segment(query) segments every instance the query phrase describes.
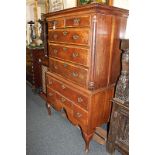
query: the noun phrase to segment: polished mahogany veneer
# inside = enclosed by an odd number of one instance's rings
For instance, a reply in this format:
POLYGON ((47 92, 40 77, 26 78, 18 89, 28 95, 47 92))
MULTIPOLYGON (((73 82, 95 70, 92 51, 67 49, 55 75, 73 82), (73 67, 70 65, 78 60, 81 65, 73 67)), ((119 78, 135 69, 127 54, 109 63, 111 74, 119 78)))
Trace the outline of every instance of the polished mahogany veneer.
POLYGON ((111 108, 111 100, 113 96, 115 84, 120 72, 120 52, 119 48, 120 42, 120 38, 124 38, 128 14, 128 10, 121 9, 97 3, 77 7, 46 14, 45 18, 48 24, 48 42, 49 64, 49 71, 46 75, 47 85, 47 107, 53 106, 58 111, 63 108, 66 112, 68 118, 72 123, 81 127, 82 132, 86 145, 86 150, 88 150, 90 141, 96 128, 109 121, 109 119, 111 108))

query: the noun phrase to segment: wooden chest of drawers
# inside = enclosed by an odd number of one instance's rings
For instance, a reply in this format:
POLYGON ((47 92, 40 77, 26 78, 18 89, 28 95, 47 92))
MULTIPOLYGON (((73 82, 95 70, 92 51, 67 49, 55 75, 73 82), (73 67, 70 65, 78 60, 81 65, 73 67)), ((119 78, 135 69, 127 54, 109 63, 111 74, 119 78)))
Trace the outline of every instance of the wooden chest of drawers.
POLYGON ((32 60, 32 53, 31 52, 27 47, 26 52, 26 80, 30 83, 32 84, 33 74, 32 70, 33 72, 32 68, 33 70, 32 65, 33 61, 32 60))
POLYGON ((26 50, 26 80, 32 85, 32 89, 38 92, 40 92, 42 89, 42 68, 41 70, 42 65, 47 66, 48 66, 48 57, 47 59, 44 55, 44 48, 31 48, 27 47, 26 50))
POLYGON ((90 141, 92 137, 96 127, 100 126, 104 123, 108 123, 111 109, 111 104, 110 100, 112 99, 114 90, 115 83, 120 73, 120 52, 119 47, 120 41, 119 39, 125 35, 125 31, 128 14, 127 10, 107 6, 95 3, 87 5, 46 14, 45 17, 48 24, 48 42, 49 64, 49 71, 46 75, 47 85, 47 103, 48 107, 52 106, 58 111, 63 108, 66 112, 68 118, 72 123, 80 126, 86 143, 86 150, 88 150, 90 141))

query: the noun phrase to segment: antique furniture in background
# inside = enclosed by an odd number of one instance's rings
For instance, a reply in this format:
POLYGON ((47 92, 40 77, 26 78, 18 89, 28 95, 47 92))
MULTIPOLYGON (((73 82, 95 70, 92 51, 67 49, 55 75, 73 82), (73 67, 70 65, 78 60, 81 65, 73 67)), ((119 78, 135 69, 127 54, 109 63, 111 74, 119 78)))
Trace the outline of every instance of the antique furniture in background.
POLYGON ((43 46, 42 48, 35 48, 27 47, 26 50, 26 80, 32 85, 32 89, 39 93, 42 89, 42 65, 47 66, 48 66, 48 57, 47 59, 44 55, 44 50, 43 46))
POLYGON ((84 148, 88 151, 90 141, 94 133, 96 128, 109 121, 111 106, 111 102, 114 92, 115 83, 120 73, 120 52, 119 48, 120 42, 120 37, 124 37, 125 33, 126 25, 128 14, 128 10, 120 9, 115 7, 111 7, 97 3, 86 5, 46 14, 45 17, 48 23, 48 42, 49 64, 49 70, 46 74, 47 92, 47 105, 49 113, 51 106, 59 111, 63 108, 65 111, 69 120, 74 124, 80 126, 86 144, 84 148))
POLYGON ((28 24, 30 24, 30 40, 33 41, 31 40, 35 39, 36 35, 35 37, 34 28, 34 22, 33 21, 29 21, 28 24))
POLYGON ((31 52, 27 47, 26 52, 26 81, 30 83, 32 86, 33 81, 32 83, 33 77, 33 69, 32 64, 33 62, 32 57, 32 53, 31 52))
POLYGON ((112 100, 113 104, 112 112, 111 116, 109 134, 108 132, 107 151, 111 154, 113 154, 115 150, 116 149, 117 149, 124 155, 130 154, 129 153, 129 67, 129 45, 129 40, 122 40, 121 46, 122 52, 123 50, 122 57, 122 69, 121 74, 117 83, 116 87, 115 98, 112 100))

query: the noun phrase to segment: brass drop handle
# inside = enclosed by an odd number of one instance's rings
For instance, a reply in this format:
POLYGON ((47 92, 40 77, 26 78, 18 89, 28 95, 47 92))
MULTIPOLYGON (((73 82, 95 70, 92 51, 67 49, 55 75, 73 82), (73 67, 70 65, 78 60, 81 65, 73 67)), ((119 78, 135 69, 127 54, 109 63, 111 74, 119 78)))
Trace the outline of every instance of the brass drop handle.
POLYGON ((74 77, 78 77, 78 73, 77 72, 73 72, 72 75, 74 77))
POLYGON ((79 104, 80 103, 83 102, 83 99, 80 97, 79 96, 77 100, 79 104))
POLYGON ((73 19, 74 25, 79 25, 80 19, 81 18, 75 18, 73 19))
POLYGON ((53 22, 52 20, 52 25, 57 25, 58 23, 58 21, 54 20, 53 22))
POLYGON ((58 21, 52 21, 53 29, 56 29, 56 25, 58 24, 58 21))
POLYGON ((73 52, 72 54, 73 58, 79 57, 78 56, 79 54, 77 52, 73 52))
POLYGON ((67 100, 66 99, 62 97, 61 99, 61 103, 62 101, 63 103, 67 100))
POLYGON ((69 33, 67 31, 63 31, 63 35, 65 36, 69 33))
POLYGON ((57 51, 59 50, 55 49, 53 51, 55 55, 59 52, 57 51))
POLYGON ((48 97, 49 95, 50 97, 54 95, 52 93, 48 93, 48 97))
POLYGON ((76 34, 71 37, 75 40, 79 39, 79 35, 76 34))
POLYGON ((81 113, 77 112, 76 115, 79 119, 82 115, 81 113))
POLYGON ((42 61, 39 57, 38 62, 40 63, 42 61))
POLYGON ((67 88, 63 85, 61 85, 61 88, 63 89, 67 88))

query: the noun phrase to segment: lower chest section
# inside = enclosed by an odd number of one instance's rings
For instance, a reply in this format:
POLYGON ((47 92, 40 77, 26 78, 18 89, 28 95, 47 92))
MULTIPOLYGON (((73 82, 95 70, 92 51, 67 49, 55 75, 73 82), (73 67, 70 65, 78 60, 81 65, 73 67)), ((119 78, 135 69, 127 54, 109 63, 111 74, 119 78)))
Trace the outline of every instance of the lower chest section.
POLYGON ((47 102, 57 110, 59 111, 63 108, 66 111, 69 118, 73 123, 74 124, 78 124, 78 125, 86 127, 88 129, 92 129, 96 127, 101 125, 103 123, 108 121, 111 107, 111 103, 110 100, 112 96, 113 90, 111 88, 94 93, 90 93, 88 90, 84 90, 84 88, 80 88, 78 85, 68 83, 63 79, 55 78, 58 76, 51 76, 51 72, 46 74, 47 92, 47 102))

